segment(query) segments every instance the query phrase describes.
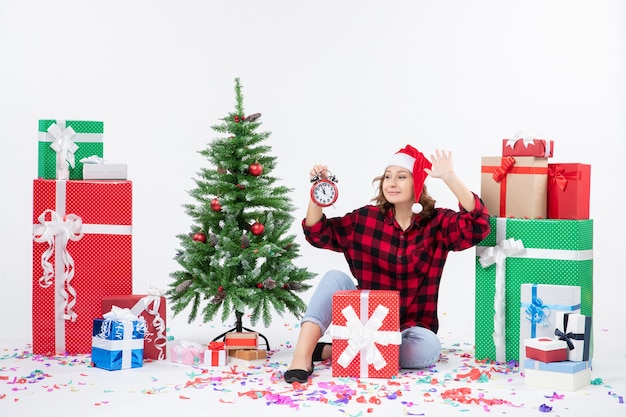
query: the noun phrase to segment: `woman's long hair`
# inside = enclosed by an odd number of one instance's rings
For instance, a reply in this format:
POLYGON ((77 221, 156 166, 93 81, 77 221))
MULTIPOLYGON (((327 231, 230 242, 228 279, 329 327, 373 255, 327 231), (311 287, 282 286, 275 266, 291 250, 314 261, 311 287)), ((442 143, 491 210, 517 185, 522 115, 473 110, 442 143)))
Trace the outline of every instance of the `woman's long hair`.
MULTIPOLYGON (((386 200, 384 196, 382 186, 384 178, 384 175, 380 175, 372 180, 372 184, 378 183, 377 189, 378 189, 377 195, 371 200, 380 210, 384 215, 395 206, 386 200)), ((419 202, 423 207, 422 211, 418 215, 426 220, 431 217, 434 211, 436 201, 428 193, 425 183, 420 197, 419 202)))

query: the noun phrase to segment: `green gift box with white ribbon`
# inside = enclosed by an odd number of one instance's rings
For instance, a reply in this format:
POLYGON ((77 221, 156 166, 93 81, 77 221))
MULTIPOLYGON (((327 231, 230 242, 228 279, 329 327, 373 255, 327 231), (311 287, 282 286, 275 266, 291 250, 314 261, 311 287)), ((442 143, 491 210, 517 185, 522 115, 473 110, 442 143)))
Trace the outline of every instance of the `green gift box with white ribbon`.
POLYGON ((521 289, 522 284, 539 284, 579 286, 581 290, 581 314, 593 316, 593 220, 529 219, 493 217, 490 219, 491 233, 476 247, 475 282, 475 359, 480 360, 494 360, 500 362, 519 360, 521 289))
POLYGON ((38 130, 38 178, 49 179, 64 179, 79 180, 83 179, 83 171, 81 159, 95 155, 103 158, 103 123, 102 121, 41 119, 39 123, 38 130))

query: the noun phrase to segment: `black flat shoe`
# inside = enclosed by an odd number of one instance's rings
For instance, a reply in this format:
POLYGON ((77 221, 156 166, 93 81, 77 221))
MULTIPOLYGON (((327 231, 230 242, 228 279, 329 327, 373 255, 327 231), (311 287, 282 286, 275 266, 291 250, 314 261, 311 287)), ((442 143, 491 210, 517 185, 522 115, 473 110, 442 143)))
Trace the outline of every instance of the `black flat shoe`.
POLYGON ((295 369, 287 370, 284 374, 284 379, 287 383, 291 383, 298 382, 303 384, 308 382, 308 377, 313 374, 314 369, 314 365, 312 361, 310 371, 301 369, 295 369))
POLYGON ((328 345, 332 346, 332 343, 326 342, 318 342, 315 347, 312 357, 312 360, 315 362, 323 361, 322 354, 324 347, 328 345))

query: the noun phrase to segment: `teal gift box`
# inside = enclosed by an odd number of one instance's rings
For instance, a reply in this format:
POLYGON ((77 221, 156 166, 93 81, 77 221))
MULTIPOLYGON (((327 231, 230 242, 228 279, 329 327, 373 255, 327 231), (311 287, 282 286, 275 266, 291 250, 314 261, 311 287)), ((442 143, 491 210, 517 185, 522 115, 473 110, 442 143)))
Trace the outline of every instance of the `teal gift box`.
POLYGON ((146 332, 146 325, 145 320, 141 319, 134 320, 107 318, 96 318, 93 322, 92 345, 91 362, 94 367, 110 370, 118 370, 132 368, 138 368, 143 366, 144 337, 146 332))
POLYGON ((522 284, 541 284, 579 286, 581 290, 581 314, 593 316, 593 220, 528 219, 491 217, 491 233, 476 247, 475 282, 475 356, 477 360, 519 361, 521 290, 522 284), (503 344, 505 349, 495 349, 503 344))
POLYGON ((83 169, 80 160, 95 155, 103 158, 103 122, 99 121, 43 119, 39 121, 38 134, 38 178, 49 179, 57 179, 57 153, 51 146, 58 139, 53 131, 66 133, 64 139, 73 142, 75 150, 73 153, 74 166, 66 166, 69 170, 69 179, 74 180, 79 180, 83 179, 83 169), (59 128, 58 130, 54 129, 54 125, 59 128))

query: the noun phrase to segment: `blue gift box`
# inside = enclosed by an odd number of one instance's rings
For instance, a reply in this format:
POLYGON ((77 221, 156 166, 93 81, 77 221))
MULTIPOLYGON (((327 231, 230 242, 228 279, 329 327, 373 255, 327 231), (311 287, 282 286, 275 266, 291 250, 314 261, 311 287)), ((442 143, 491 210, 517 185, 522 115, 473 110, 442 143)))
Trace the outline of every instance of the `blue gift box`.
POLYGON ((108 318, 98 318, 93 320, 92 347, 92 353, 91 357, 93 366, 108 370, 117 370, 142 367, 143 361, 144 340, 146 329, 145 321, 141 319, 135 320, 123 320, 108 318))

